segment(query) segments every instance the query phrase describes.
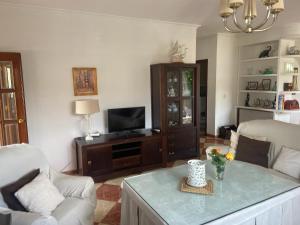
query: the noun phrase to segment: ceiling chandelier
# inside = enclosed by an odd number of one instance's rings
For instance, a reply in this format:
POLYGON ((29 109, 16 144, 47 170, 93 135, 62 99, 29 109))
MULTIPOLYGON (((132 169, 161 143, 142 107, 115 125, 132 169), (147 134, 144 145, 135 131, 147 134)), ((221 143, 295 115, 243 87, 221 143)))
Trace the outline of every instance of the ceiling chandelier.
POLYGON ((249 33, 265 31, 271 28, 276 21, 279 13, 284 10, 284 0, 262 0, 263 5, 266 6, 266 15, 264 19, 259 25, 253 24, 257 15, 256 0, 220 0, 220 15, 224 23, 224 26, 227 31, 234 33, 249 33), (243 24, 239 21, 237 15, 238 9, 243 5, 243 24), (228 19, 231 15, 233 18, 233 22, 237 29, 232 29, 228 24, 228 19))

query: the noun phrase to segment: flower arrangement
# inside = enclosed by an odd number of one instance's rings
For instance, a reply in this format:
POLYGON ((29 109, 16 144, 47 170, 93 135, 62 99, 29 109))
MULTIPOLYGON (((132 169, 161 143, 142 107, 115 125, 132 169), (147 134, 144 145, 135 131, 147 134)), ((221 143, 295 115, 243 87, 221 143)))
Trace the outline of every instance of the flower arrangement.
POLYGON ((219 149, 214 149, 208 154, 212 159, 212 164, 215 165, 216 169, 216 179, 221 180, 223 180, 225 168, 226 163, 229 161, 235 160, 234 159, 234 155, 230 150, 228 153, 224 154, 221 153, 219 149))

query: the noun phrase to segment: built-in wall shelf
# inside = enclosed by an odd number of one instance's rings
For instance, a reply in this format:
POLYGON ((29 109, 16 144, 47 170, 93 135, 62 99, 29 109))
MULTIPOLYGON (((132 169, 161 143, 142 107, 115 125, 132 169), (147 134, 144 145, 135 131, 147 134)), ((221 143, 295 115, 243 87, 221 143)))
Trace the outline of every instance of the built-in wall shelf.
POLYGON ((237 108, 244 109, 255 110, 259 111, 274 112, 277 110, 275 109, 271 109, 259 107, 251 107, 241 106, 237 106, 237 108))
POLYGON ((246 59, 242 59, 241 62, 248 62, 263 61, 270 60, 274 60, 280 58, 277 56, 272 56, 274 57, 270 57, 258 58, 246 59))
POLYGON ((241 75, 240 77, 246 78, 259 77, 277 77, 277 74, 255 74, 253 75, 241 75))
POLYGON ((281 58, 300 58, 300 55, 283 55, 285 56, 281 56, 281 58))
POLYGON ((247 93, 257 93, 272 94, 276 94, 277 92, 276 91, 272 91, 258 90, 240 90, 240 92, 247 93))
POLYGON ((300 113, 300 110, 278 110, 275 112, 280 113, 300 113))
POLYGON ((280 74, 280 76, 300 76, 300 74, 298 73, 284 73, 280 74))
POLYGON ((253 110, 262 111, 269 112, 284 113, 300 113, 300 110, 281 110, 271 109, 259 107, 251 107, 241 106, 237 106, 237 108, 244 109, 253 110))
POLYGON ((300 91, 284 91, 280 93, 283 94, 293 94, 291 95, 296 94, 300 94, 300 91))
POLYGON ((289 47, 296 46, 297 49, 300 48, 300 38, 293 39, 284 39, 274 40, 246 45, 241 46, 239 52, 239 69, 237 93, 237 109, 244 109, 243 111, 239 110, 237 116, 238 122, 256 119, 264 119, 268 118, 292 123, 294 122, 299 124, 300 118, 300 110, 285 110, 283 103, 278 101, 297 100, 300 104, 300 91, 284 91, 284 87, 286 83, 293 83, 296 75, 298 80, 298 87, 300 90, 300 55, 288 55, 287 51, 289 47), (258 58, 261 52, 265 50, 267 46, 271 46, 270 57, 258 58), (274 107, 274 109, 264 108, 264 106, 274 107), (257 106, 259 107, 248 107, 244 105, 257 106), (298 72, 293 69, 298 67, 298 72), (270 74, 261 74, 265 72, 270 74), (252 90, 254 89, 261 89, 259 90, 252 90))

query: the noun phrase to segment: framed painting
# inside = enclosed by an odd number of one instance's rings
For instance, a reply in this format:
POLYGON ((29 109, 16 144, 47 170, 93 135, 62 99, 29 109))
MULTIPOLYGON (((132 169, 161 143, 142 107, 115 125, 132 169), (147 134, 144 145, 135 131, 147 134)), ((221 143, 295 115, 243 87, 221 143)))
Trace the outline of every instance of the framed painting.
POLYGON ((77 96, 96 95, 98 94, 97 81, 97 73, 96 68, 72 68, 73 78, 74 95, 77 96))

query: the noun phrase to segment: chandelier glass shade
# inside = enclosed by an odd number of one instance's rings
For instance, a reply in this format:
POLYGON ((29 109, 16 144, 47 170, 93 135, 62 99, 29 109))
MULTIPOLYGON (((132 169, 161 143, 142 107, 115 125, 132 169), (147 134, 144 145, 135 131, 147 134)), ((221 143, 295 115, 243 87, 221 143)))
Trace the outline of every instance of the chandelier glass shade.
POLYGON ((220 0, 220 9, 219 13, 222 18, 224 25, 225 29, 230 32, 235 33, 249 33, 265 31, 271 28, 278 18, 278 14, 284 10, 284 0, 261 0, 263 4, 266 8, 266 14, 264 19, 258 24, 256 22, 254 25, 257 15, 257 9, 256 0, 220 0), (240 8, 243 8, 243 22, 239 21, 237 14, 240 8), (236 28, 231 28, 228 24, 228 18, 231 17, 236 28))

